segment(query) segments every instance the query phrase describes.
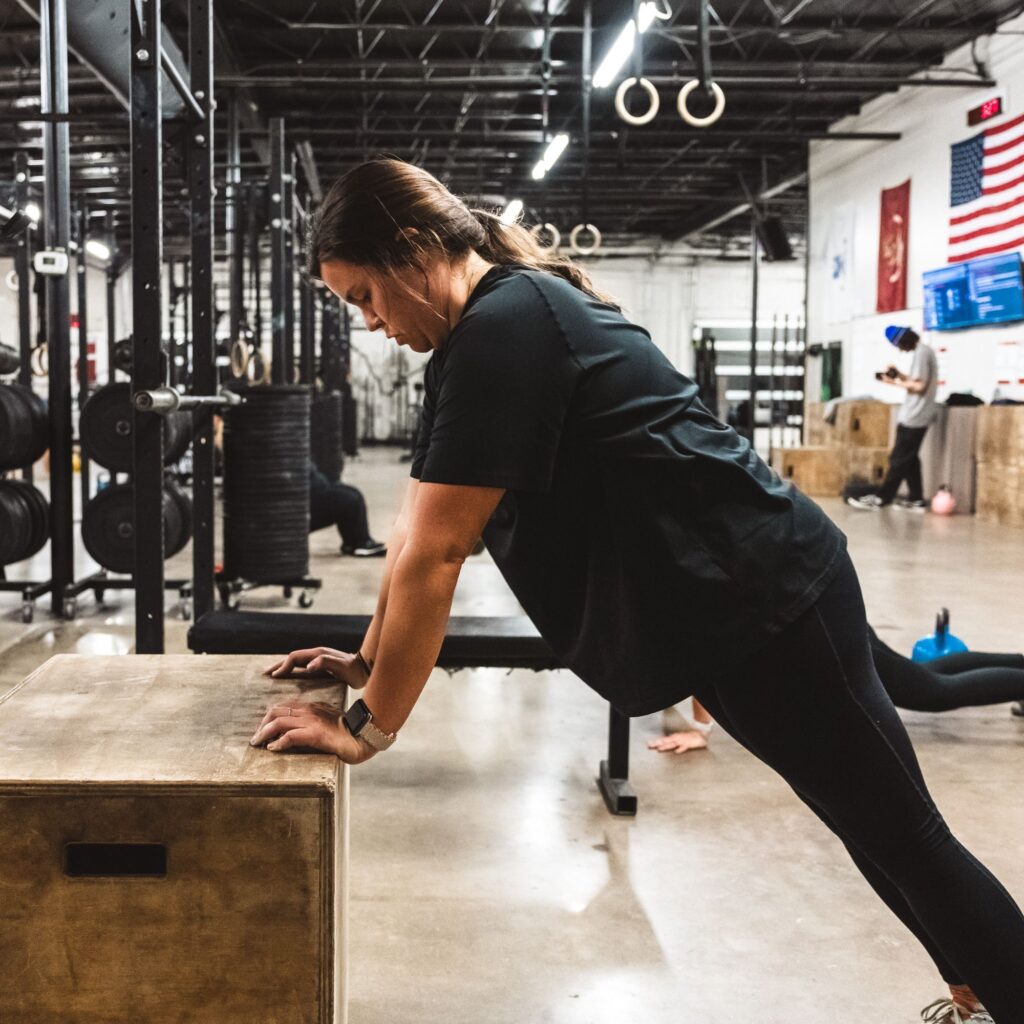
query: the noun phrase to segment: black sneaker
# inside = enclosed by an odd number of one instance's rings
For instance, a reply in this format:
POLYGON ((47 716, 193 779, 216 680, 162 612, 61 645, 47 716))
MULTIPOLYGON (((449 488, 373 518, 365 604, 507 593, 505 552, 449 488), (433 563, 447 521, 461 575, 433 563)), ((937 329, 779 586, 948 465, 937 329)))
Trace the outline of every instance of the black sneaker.
POLYGON ((922 499, 917 500, 898 498, 894 502, 895 507, 907 511, 922 513, 927 512, 929 507, 927 502, 922 499))
POLYGON ((386 555, 386 544, 376 541, 371 538, 366 541, 358 545, 342 545, 342 554, 351 555, 357 557, 378 557, 386 555))

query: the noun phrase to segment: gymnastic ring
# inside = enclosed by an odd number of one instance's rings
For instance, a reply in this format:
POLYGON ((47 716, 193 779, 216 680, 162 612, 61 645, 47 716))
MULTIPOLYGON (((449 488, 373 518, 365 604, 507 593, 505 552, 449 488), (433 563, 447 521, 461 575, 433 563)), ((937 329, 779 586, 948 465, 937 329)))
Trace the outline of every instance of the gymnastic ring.
POLYGON ((530 229, 530 233, 538 243, 543 251, 554 251, 558 249, 561 243, 561 235, 555 226, 549 223, 535 225, 530 229), (552 241, 550 245, 544 246, 540 240, 541 231, 547 231, 551 237, 552 241))
POLYGON ((570 234, 570 244, 573 251, 579 255, 589 255, 595 253, 600 247, 602 243, 602 237, 600 231, 592 224, 581 224, 575 225, 570 234), (589 231, 593 237, 593 244, 585 247, 579 245, 578 242, 579 235, 585 231, 589 231))
POLYGON ((255 384, 264 384, 268 382, 270 378, 270 363, 264 359, 261 351, 256 347, 252 352, 247 366, 249 382, 255 384))
POLYGON ((48 348, 45 342, 32 349, 30 355, 30 365, 33 375, 37 377, 44 377, 48 375, 48 348))
POLYGON ((653 84, 645 78, 639 78, 631 77, 620 83, 615 96, 615 109, 621 119, 632 125, 639 126, 645 125, 654 119, 660 108, 660 98, 657 90, 653 84), (647 93, 650 103, 649 109, 643 115, 632 115, 625 106, 625 97, 629 90, 638 84, 647 93))
POLYGON ((685 84, 680 90, 677 101, 677 108, 681 118, 693 127, 707 127, 718 121, 724 111, 726 103, 724 92, 716 82, 711 82, 710 87, 715 97, 715 106, 711 113, 704 117, 696 117, 689 112, 687 105, 687 100, 691 92, 700 86, 699 79, 693 79, 685 84))
POLYGON ((232 376, 238 379, 246 376, 252 356, 248 345, 243 339, 239 338, 232 343, 229 355, 229 362, 232 376))
POLYGON ((18 276, 16 271, 12 269, 6 274, 4 279, 6 285, 11 291, 18 291, 18 276))

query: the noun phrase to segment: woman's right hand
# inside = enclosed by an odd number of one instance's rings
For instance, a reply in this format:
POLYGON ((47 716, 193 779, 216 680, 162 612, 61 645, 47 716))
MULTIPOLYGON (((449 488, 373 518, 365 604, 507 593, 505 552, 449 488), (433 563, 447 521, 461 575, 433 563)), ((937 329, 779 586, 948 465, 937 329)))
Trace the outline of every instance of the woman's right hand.
POLYGON ((357 654, 349 653, 325 647, 318 647, 294 651, 266 669, 263 673, 275 678, 297 677, 304 678, 332 678, 356 689, 364 688, 368 679, 368 673, 364 662, 357 654))

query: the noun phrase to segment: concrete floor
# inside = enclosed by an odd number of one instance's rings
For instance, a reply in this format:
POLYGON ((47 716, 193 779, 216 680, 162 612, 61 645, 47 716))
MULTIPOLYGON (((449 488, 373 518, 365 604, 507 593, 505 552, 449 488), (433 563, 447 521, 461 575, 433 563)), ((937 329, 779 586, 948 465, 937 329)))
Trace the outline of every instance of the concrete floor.
MULTIPOLYGON (((592 780, 605 743, 606 705, 570 674, 478 670, 434 675, 396 750, 352 772, 351 1024, 481 1024, 611 1024, 699 1020, 701 1024, 863 1022, 909 1024, 942 989, 923 952, 860 880, 841 848, 778 779, 718 732, 709 751, 680 757, 652 754, 644 745, 662 729, 660 716, 639 720, 633 729, 632 778, 641 800, 635 820, 608 817, 592 780)), ((954 630, 976 648, 1019 651, 1024 643, 1024 532, 962 518, 856 513, 835 501, 825 507, 849 535, 872 621, 884 639, 903 651, 929 627, 939 604, 951 606, 954 630)), ((904 715, 933 793, 956 832, 1024 902, 1024 723, 1003 706, 937 715, 904 715)), ((64 624, 41 612, 31 627, 20 624, 15 595, 0 595, 0 692, 56 651, 128 652, 132 641, 131 595, 111 594, 101 610, 84 597, 78 621, 64 624)), ((327 583, 313 610, 372 611, 380 562, 340 558, 330 530, 313 535, 314 569, 327 583)), ((407 472, 392 450, 371 450, 348 468, 345 479, 365 489, 376 534, 384 538, 407 472)), ((487 555, 467 564, 456 598, 456 614, 507 614, 518 609, 487 555)), ((281 595, 263 591, 245 596, 243 607, 285 607, 281 595)), ((167 618, 167 650, 184 650, 185 623, 167 618)), ((187 551, 167 571, 187 571, 187 551)))

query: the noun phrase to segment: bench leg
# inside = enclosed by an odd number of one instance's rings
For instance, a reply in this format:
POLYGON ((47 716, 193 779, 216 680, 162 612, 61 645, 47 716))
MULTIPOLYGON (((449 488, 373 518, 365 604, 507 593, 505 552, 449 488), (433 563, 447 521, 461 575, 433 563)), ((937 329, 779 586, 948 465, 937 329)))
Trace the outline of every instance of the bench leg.
POLYGON ((622 816, 636 816, 638 800, 628 778, 630 722, 628 718, 610 707, 608 750, 608 759, 601 762, 598 783, 599 788, 610 813, 622 816))

